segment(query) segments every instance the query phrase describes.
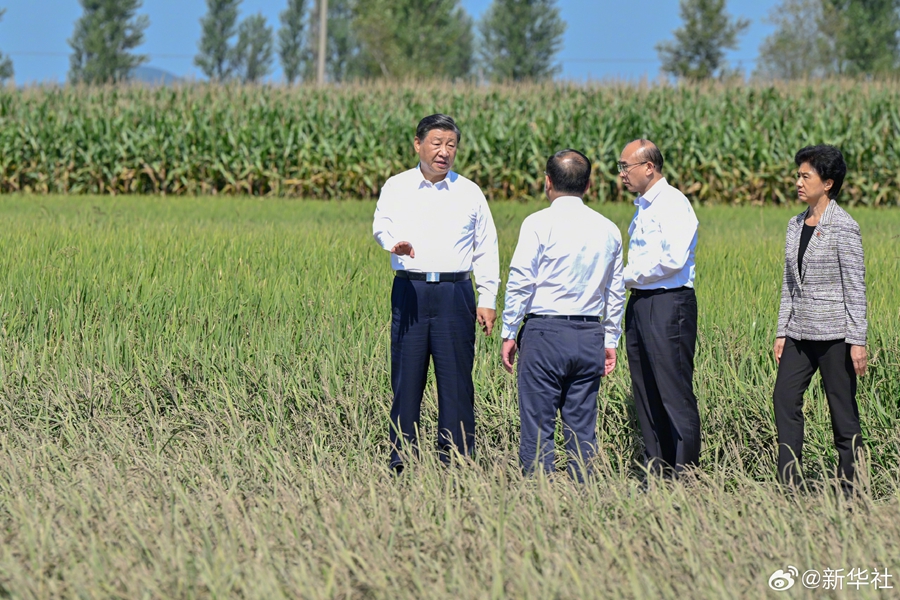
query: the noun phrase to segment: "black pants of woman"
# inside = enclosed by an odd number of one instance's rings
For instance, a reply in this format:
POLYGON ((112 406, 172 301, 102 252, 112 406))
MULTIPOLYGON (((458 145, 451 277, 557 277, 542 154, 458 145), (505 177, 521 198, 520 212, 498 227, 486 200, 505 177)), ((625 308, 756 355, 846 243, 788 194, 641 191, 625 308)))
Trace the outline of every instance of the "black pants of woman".
POLYGON ((855 459, 862 445, 858 406, 856 400, 857 381, 850 353, 850 345, 843 340, 823 341, 797 340, 786 338, 783 352, 780 362, 773 396, 778 442, 778 478, 781 483, 799 485, 801 481, 800 472, 804 432, 803 397, 815 372, 820 371, 830 411, 834 439, 839 459, 837 475, 846 490, 855 479, 855 459))

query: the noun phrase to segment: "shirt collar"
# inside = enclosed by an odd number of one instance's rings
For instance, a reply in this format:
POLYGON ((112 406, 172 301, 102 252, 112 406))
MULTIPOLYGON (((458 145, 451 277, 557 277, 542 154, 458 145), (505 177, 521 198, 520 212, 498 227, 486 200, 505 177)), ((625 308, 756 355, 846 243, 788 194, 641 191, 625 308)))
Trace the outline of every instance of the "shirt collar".
POLYGON ((425 178, 421 173, 421 169, 420 165, 417 165, 416 170, 417 174, 420 179, 418 187, 420 189, 424 187, 427 188, 434 188, 440 190, 450 190, 450 185, 456 178, 456 173, 452 171, 448 172, 444 179, 434 184, 425 178))
POLYGON ((662 178, 643 194, 635 199, 634 204, 636 205, 640 204, 649 205, 659 196, 668 185, 666 178, 662 178))
POLYGON ((576 196, 560 196, 551 202, 551 207, 568 207, 583 206, 584 204, 583 199, 576 196))

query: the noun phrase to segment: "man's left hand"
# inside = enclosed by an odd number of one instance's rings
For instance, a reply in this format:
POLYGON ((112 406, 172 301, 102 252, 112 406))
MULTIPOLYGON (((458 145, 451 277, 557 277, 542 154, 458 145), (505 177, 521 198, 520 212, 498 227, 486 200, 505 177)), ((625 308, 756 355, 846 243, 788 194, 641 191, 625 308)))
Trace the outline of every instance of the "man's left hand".
POLYGON ((616 348, 605 348, 605 365, 604 376, 608 376, 614 370, 617 361, 616 352, 616 348))
POLYGON ((513 373, 513 367, 517 350, 517 344, 515 339, 508 339, 503 341, 501 352, 502 361, 505 369, 510 373, 513 373))
POLYGON ((484 308, 477 308, 476 313, 476 317, 478 324, 482 326, 482 330, 486 336, 490 336, 493 330, 494 324, 496 320, 496 312, 494 309, 484 308))

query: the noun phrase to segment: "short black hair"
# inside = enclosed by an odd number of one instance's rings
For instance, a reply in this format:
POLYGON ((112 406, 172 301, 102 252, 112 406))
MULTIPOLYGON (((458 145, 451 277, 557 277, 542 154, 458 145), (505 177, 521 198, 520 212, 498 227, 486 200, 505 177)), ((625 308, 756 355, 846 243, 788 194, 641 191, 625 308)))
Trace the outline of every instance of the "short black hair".
POLYGON ((444 114, 434 114, 425 117, 418 124, 416 132, 416 137, 420 142, 424 140, 429 132, 435 129, 454 132, 457 137, 457 142, 461 141, 461 133, 453 118, 444 114))
POLYGON ((826 193, 831 200, 837 198, 842 186, 847 170, 844 158, 840 150, 834 146, 821 144, 813 146, 807 146, 798 151, 794 160, 798 167, 804 163, 808 163, 822 180, 823 182, 829 179, 833 181, 833 185, 826 193))
POLYGON ((657 172, 662 173, 663 169, 664 161, 663 155, 656 144, 648 139, 641 138, 635 141, 640 142, 640 148, 639 152, 642 159, 653 164, 657 172))
POLYGON ((555 190, 561 193, 582 196, 589 185, 592 169, 591 161, 579 151, 571 149, 564 149, 556 153, 547 160, 546 173, 552 183, 555 190))

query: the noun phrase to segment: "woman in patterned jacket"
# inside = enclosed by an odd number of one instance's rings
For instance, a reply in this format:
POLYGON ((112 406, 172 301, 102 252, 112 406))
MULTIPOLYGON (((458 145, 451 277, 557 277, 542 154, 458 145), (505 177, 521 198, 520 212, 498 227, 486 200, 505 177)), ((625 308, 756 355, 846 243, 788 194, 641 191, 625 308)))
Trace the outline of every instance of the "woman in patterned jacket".
POLYGON ((840 150, 827 144, 802 148, 796 155, 798 197, 809 206, 804 212, 788 221, 782 293, 774 352, 778 370, 773 397, 778 440, 778 480, 788 486, 802 483, 801 460, 804 430, 803 396, 816 370, 820 371, 830 411, 835 443, 839 457, 837 475, 845 494, 852 490, 857 455, 862 445, 857 399, 857 376, 864 375, 867 364, 866 341, 867 330, 864 256, 859 226, 851 216, 835 203, 846 173, 846 165, 840 150))

